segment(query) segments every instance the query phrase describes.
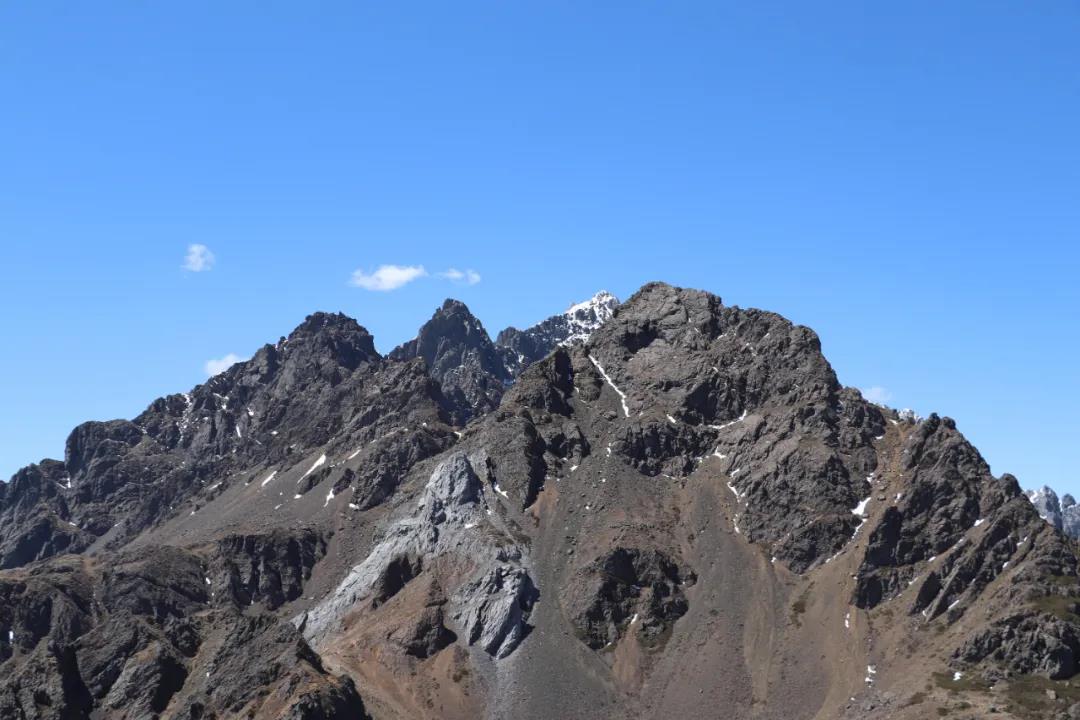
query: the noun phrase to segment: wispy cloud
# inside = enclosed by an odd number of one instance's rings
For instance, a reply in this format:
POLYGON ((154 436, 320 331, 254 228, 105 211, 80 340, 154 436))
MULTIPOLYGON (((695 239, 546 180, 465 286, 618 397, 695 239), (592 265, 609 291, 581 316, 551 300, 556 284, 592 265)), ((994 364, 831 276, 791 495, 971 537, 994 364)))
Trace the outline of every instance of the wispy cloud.
POLYGON ((450 268, 445 271, 438 273, 439 277, 453 281, 470 285, 475 285, 481 281, 481 277, 479 273, 474 270, 470 269, 463 271, 454 268, 450 268))
POLYGON ((886 388, 879 386, 873 386, 861 389, 862 396, 870 402, 882 405, 887 404, 893 397, 892 393, 886 388))
POLYGON ((188 246, 182 267, 185 270, 191 272, 202 272, 211 270, 215 263, 215 256, 205 244, 192 244, 188 246))
POLYGON ((207 375, 212 377, 223 372, 233 365, 246 359, 233 353, 229 353, 221 358, 208 360, 204 365, 204 369, 207 375))
POLYGON ((389 291, 397 289, 415 280, 428 274, 424 267, 419 265, 415 266, 381 265, 373 272, 369 274, 361 269, 354 270, 350 280, 350 285, 372 291, 389 291))

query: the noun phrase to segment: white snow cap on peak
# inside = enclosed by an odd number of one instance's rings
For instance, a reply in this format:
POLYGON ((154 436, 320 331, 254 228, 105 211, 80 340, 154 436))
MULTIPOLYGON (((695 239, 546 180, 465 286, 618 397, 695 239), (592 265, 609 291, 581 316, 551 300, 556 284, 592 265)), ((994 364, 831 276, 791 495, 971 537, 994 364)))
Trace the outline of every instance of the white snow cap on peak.
POLYGON ((573 316, 583 311, 605 312, 610 318, 611 311, 619 302, 615 296, 605 290, 601 290, 589 299, 582 302, 571 305, 565 313, 568 316, 573 316))
POLYGON ((566 347, 579 342, 586 341, 593 332, 610 319, 619 303, 617 297, 607 291, 601 290, 590 299, 570 306, 564 314, 570 329, 570 335, 559 344, 566 347))

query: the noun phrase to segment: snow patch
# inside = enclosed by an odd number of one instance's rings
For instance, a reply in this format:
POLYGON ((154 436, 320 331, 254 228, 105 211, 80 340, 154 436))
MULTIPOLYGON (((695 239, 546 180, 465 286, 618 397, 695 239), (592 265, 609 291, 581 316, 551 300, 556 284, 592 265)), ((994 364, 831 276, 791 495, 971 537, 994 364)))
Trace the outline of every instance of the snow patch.
POLYGON ((273 480, 277 473, 277 470, 273 471, 261 482, 260 487, 264 487, 273 480))
POLYGON ((747 412, 748 411, 744 410, 740 417, 734 420, 718 425, 708 425, 709 428, 715 430, 722 430, 741 422, 744 421, 747 416, 747 412))
POLYGON ((325 454, 322 454, 304 474, 298 479, 297 484, 298 484, 305 478, 317 469, 326 463, 327 458, 325 454))

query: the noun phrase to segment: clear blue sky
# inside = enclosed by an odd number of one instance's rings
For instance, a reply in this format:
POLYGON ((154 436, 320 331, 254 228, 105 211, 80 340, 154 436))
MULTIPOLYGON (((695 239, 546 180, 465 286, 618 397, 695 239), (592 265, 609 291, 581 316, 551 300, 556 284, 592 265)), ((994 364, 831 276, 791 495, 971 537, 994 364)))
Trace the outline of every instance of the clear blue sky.
POLYGON ((408 338, 446 295, 465 300, 493 334, 507 324, 527 325, 603 287, 623 297, 651 278, 711 290, 732 304, 773 309, 816 329, 843 383, 885 389, 893 405, 952 415, 998 471, 1080 492, 1077 468, 1080 283, 1080 6, 1066 2, 758 3, 441 2, 431 3, 63 3, 44 1, 0 4, 0 329, 0 478, 43 456, 60 457, 69 428, 84 420, 133 416, 157 396, 202 382, 206 361, 275 341, 314 309, 343 310, 369 327, 383 351, 408 338), (430 274, 387 293, 349 285, 353 271, 422 264, 430 274), (180 269, 190 244, 207 245, 217 261, 202 273, 180 269), (481 275, 476 285, 435 275, 451 267, 481 275))

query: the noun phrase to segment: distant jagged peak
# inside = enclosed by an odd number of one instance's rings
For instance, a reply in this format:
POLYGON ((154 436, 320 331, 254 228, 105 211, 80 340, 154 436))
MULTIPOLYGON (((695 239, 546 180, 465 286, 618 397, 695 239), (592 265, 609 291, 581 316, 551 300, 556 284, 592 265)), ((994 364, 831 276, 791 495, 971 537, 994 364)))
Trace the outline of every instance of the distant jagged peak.
POLYGON ((1080 538, 1080 507, 1071 493, 1059 497, 1056 491, 1048 485, 1044 485, 1038 489, 1025 491, 1025 495, 1035 508, 1042 519, 1074 538, 1080 538))
POLYGON ((587 341, 593 332, 598 329, 611 318, 619 304, 618 298, 606 290, 601 290, 588 299, 572 305, 563 313, 570 334, 557 344, 567 346, 587 341))
POLYGON ((453 409, 452 414, 455 422, 463 424, 474 415, 487 412, 497 406, 505 385, 510 378, 498 351, 482 324, 463 302, 448 297, 419 330, 415 338, 393 349, 388 356, 391 360, 423 359, 431 377, 439 382, 443 393, 453 409))
POLYGON ((509 327, 500 332, 496 340, 509 374, 515 377, 531 364, 544 358, 557 347, 584 343, 613 316, 620 303, 617 297, 607 291, 601 290, 588 299, 571 305, 563 313, 552 316, 523 330, 509 327))
POLYGON ((487 332, 480 321, 463 302, 448 297, 420 329, 415 338, 392 350, 389 356, 393 359, 408 359, 414 357, 422 357, 433 371, 438 373, 451 366, 456 366, 472 355, 478 355, 481 365, 488 371, 500 375, 493 344, 487 332))

